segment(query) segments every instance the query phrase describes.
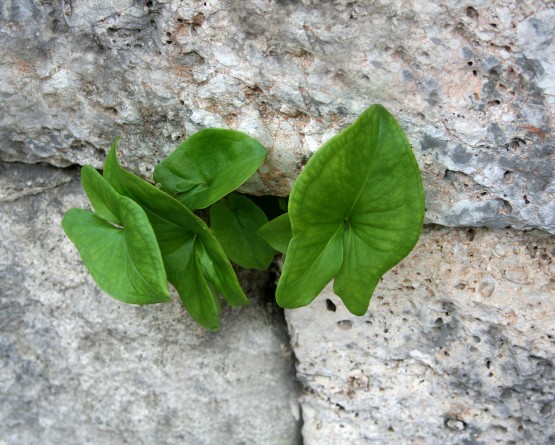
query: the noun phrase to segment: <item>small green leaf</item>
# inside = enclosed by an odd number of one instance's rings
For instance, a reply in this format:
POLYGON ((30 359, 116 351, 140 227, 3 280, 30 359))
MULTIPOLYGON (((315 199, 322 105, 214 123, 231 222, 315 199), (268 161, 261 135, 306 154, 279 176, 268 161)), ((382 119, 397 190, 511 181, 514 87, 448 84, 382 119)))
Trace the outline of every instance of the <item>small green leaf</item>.
POLYGON ((195 244, 199 242, 197 237, 191 237, 179 242, 181 248, 165 256, 166 263, 172 262, 180 268, 169 266, 169 271, 171 271, 171 281, 180 294, 183 304, 194 319, 207 329, 216 331, 219 327, 219 316, 221 309, 219 302, 220 298, 218 294, 213 292, 200 265, 200 261, 199 256, 195 248, 195 244))
POLYGON ((258 235, 258 230, 269 221, 264 212, 247 197, 236 193, 228 196, 215 203, 210 210, 210 217, 211 227, 216 237, 220 243, 224 251, 231 260, 242 267, 264 270, 268 268, 272 261, 276 252, 265 240, 258 235))
POLYGON ((149 304, 170 301, 168 292, 166 276, 160 251, 152 228, 144 211, 133 201, 118 194, 94 168, 85 165, 81 173, 83 186, 98 214, 79 209, 70 209, 64 216, 62 223, 63 229, 79 251, 83 262, 101 289, 114 298, 131 304, 149 304))
POLYGON ((114 143, 106 160, 104 174, 106 178, 118 192, 136 201, 145 211, 157 237, 169 280, 176 288, 184 305, 194 319, 207 329, 216 330, 219 326, 219 295, 215 295, 211 290, 212 285, 219 291, 231 306, 246 305, 248 301, 238 282, 237 278, 221 247, 204 222, 178 201, 152 185, 122 168, 118 162, 116 152, 116 143, 114 143))
POLYGON ((289 245, 282 275, 277 287, 276 298, 280 306, 290 308, 303 306, 310 303, 322 290, 329 281, 335 277, 334 291, 353 314, 362 315, 366 312, 373 291, 382 275, 410 252, 419 238, 424 214, 424 193, 419 169, 406 137, 394 118, 382 106, 374 105, 364 112, 355 123, 327 142, 309 161, 299 176, 290 197, 289 208, 293 237, 289 245))
POLYGON ((288 213, 285 213, 275 218, 267 223, 259 229, 258 233, 268 244, 281 253, 286 253, 290 241, 292 237, 291 222, 288 213))
POLYGON ((234 190, 249 178, 262 164, 266 156, 266 150, 258 141, 239 131, 220 129, 205 129, 191 136, 185 141, 169 156, 155 168, 154 179, 171 193, 175 194, 177 199, 191 210, 206 208, 234 190))

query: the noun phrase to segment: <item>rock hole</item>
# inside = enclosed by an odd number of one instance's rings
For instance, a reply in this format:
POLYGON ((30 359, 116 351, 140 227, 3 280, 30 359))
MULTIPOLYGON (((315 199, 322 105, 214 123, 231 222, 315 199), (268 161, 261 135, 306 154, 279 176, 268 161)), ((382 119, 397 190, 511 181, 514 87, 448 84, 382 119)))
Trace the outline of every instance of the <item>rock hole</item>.
POLYGON ((498 212, 502 214, 509 215, 512 213, 512 207, 509 201, 502 199, 501 201, 503 205, 503 208, 499 209, 498 212))
POLYGON ((530 202, 527 197, 527 195, 524 195, 523 198, 526 205, 530 204, 530 202))
POLYGON ((501 398, 504 400, 510 399, 513 395, 514 390, 510 388, 504 388, 501 394, 501 398))
POLYGON ((446 418, 445 422, 445 426, 450 429, 456 431, 463 431, 466 427, 466 423, 463 421, 459 419, 455 418, 446 418))
POLYGON ((472 72, 474 76, 477 76, 478 72, 477 74, 477 70, 473 70, 472 72))
POLYGON ((466 16, 472 19, 477 19, 479 15, 478 11, 474 8, 471 6, 470 6, 466 8, 466 16))
POLYGON ((495 68, 491 68, 488 74, 493 78, 499 78, 500 76, 499 72, 495 68))
POLYGON ((343 330, 351 330, 353 326, 353 322, 350 320, 341 320, 337 322, 338 327, 343 330))
POLYGON ((475 229, 471 228, 467 230, 467 240, 471 242, 475 239, 475 235, 476 233, 475 229))
POLYGON ((329 311, 336 312, 336 306, 330 299, 326 299, 326 309, 329 311))

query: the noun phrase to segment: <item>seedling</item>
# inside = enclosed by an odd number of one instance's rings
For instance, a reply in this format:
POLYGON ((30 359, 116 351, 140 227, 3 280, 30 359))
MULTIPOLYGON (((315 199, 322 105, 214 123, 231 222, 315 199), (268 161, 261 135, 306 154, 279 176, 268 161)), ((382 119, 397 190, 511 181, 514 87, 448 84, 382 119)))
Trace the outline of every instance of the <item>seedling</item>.
POLYGON ((117 139, 113 144, 105 163, 103 177, 89 165, 82 168, 82 183, 96 213, 70 208, 61 223, 68 236, 77 247, 85 265, 101 289, 115 298, 129 303, 146 304, 169 301, 168 281, 176 288, 184 305, 194 319, 207 329, 218 330, 221 296, 232 306, 248 304, 229 260, 245 268, 267 269, 278 250, 286 254, 283 272, 277 287, 276 298, 280 307, 293 308, 308 305, 333 278, 334 291, 353 314, 361 315, 366 312, 373 291, 382 275, 410 252, 419 238, 424 214, 424 196, 419 169, 406 137, 394 118, 382 106, 374 105, 364 112, 355 123, 330 140, 310 159, 293 187, 286 212, 268 222, 267 214, 249 198, 234 191, 263 164, 267 151, 257 141, 238 131, 209 128, 191 136, 154 170, 158 188, 122 168, 117 159, 117 139), (211 227, 192 212, 209 207, 211 227))

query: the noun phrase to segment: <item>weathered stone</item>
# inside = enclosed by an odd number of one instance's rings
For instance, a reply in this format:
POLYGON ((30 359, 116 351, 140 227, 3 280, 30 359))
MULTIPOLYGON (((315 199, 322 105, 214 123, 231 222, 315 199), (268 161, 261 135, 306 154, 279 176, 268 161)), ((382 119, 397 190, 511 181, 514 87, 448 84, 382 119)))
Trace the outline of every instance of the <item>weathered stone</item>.
MULTIPOLYGON (((126 305, 108 297, 98 289, 83 266, 75 248, 64 235, 60 225, 61 216, 69 207, 85 207, 87 202, 74 171, 53 173, 51 167, 33 166, 28 168, 25 184, 34 193, 12 200, 12 195, 0 202, 0 335, 0 441, 1 445, 86 443, 135 444, 294 444, 299 443, 298 397, 282 312, 275 309, 275 304, 263 299, 269 277, 263 274, 246 273, 242 279, 253 305, 236 310, 224 309, 222 328, 218 333, 206 332, 190 319, 176 297, 173 303, 142 307, 126 305)), ((23 169, 17 165, 1 165, 2 184, 16 182, 23 169)))
POLYGON ((260 139, 270 150, 268 161, 258 176, 243 189, 255 193, 287 195, 305 160, 328 138, 352 122, 363 109, 375 102, 384 104, 398 118, 413 145, 423 171, 428 203, 427 221, 450 226, 541 228, 555 233, 554 149, 555 71, 553 67, 555 10, 551 1, 449 1, 440 3, 429 0, 300 1, 234 0, 197 2, 188 1, 71 0, 48 2, 36 0, 6 0, 0 3, 0 98, 5 104, 0 123, 0 159, 25 162, 45 161, 60 166, 89 163, 99 167, 114 136, 121 134, 125 161, 136 172, 150 178, 152 167, 186 136, 206 126, 236 127, 260 139))
POLYGON ((297 362, 297 373, 306 390, 302 399, 304 443, 308 445, 386 443, 449 444, 473 443, 477 444, 512 443, 549 444, 555 440, 555 262, 555 239, 544 234, 499 230, 427 229, 414 251, 401 263, 385 275, 375 292, 367 316, 357 317, 350 315, 329 287, 311 306, 286 312, 297 362))
MULTIPOLYGON (((155 164, 187 136, 205 127, 233 127, 256 137, 270 150, 267 162, 242 190, 286 196, 310 155, 372 103, 384 103, 405 129, 422 169, 427 198, 427 222, 450 226, 539 228, 555 233, 554 42, 555 10, 551 1, 328 0, 206 0, 0 0, 0 160, 22 163, 47 163, 60 167, 89 164, 100 168, 113 138, 122 134, 123 164, 148 179, 155 164)), ((191 322, 178 303, 146 308, 128 307, 99 293, 58 224, 63 210, 86 204, 72 168, 0 164, 0 345, 1 439, 0 443, 277 443, 280 438, 296 443, 296 395, 278 313, 267 313, 259 297, 251 307, 225 313, 222 332, 208 335, 191 322)), ((288 314, 299 362, 298 374, 306 389, 303 401, 305 443, 547 443, 554 440, 553 365, 553 240, 540 233, 472 230, 428 231, 414 253, 383 279, 367 316, 358 319, 346 313, 337 298, 327 292, 312 306, 288 314)), ((253 283, 253 296, 263 292, 253 283)))

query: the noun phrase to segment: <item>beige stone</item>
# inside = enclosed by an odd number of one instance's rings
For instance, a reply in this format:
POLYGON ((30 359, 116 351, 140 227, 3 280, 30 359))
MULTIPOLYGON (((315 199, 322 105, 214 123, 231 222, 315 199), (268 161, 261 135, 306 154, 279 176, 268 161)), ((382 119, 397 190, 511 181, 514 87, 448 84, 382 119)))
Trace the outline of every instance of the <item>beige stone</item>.
POLYGON ((306 445, 391 443, 414 444, 509 443, 547 444, 555 438, 554 422, 555 380, 553 369, 555 358, 555 238, 540 232, 527 233, 503 230, 427 228, 415 249, 406 259, 386 274, 376 289, 367 314, 362 317, 351 316, 329 287, 308 307, 286 312, 297 363, 297 373, 306 390, 302 402, 304 423, 303 434, 306 445))

